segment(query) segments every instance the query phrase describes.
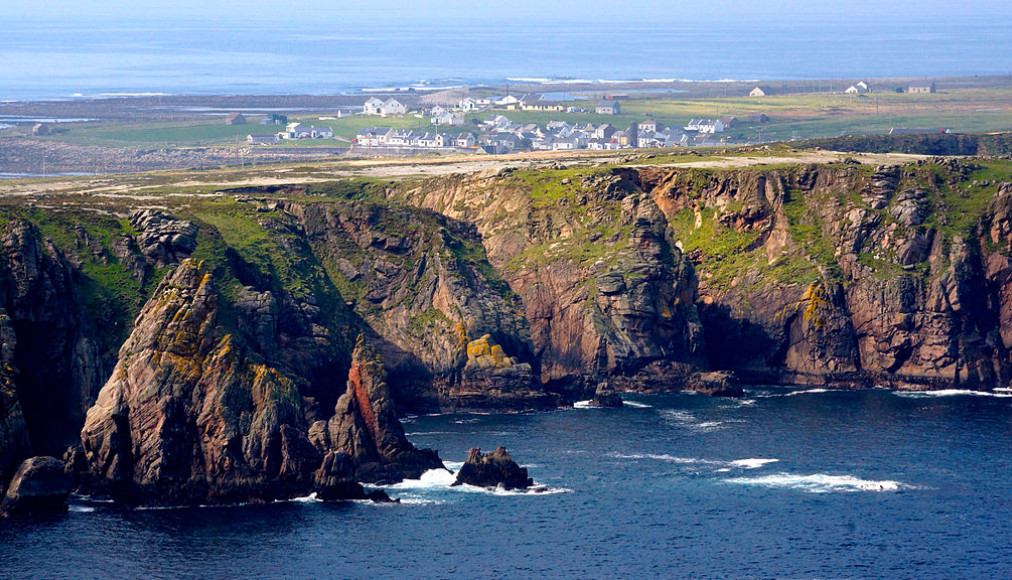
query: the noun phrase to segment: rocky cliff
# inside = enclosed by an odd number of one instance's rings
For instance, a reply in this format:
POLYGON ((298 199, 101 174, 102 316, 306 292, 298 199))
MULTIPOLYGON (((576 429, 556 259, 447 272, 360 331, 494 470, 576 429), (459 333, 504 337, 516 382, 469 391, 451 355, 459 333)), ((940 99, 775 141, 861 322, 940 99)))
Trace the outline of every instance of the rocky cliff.
POLYGON ((544 382, 565 381, 578 376, 610 376, 613 383, 628 389, 660 388, 707 364, 702 329, 694 306, 696 286, 694 269, 674 243, 667 220, 652 197, 640 188, 638 172, 627 169, 575 170, 556 168, 447 178, 428 182, 417 188, 394 192, 393 196, 476 225, 491 261, 523 303, 544 382))
MULTIPOLYGON (((394 481, 440 464, 435 454, 415 450, 404 438, 380 371, 369 366, 380 364, 361 340, 353 358, 347 391, 338 401, 330 419, 329 440, 310 439, 310 420, 320 411, 299 389, 304 380, 291 360, 266 350, 244 331, 218 287, 213 273, 195 260, 186 259, 165 279, 141 312, 131 335, 121 349, 119 362, 89 412, 80 436, 92 487, 126 501, 171 505, 277 499, 307 493, 313 488, 314 476, 327 452, 345 452, 353 458, 361 474, 382 468, 384 481, 394 481)), ((306 390, 319 392, 321 385, 308 385, 306 390)))
POLYGON ((132 501, 180 503, 265 499, 324 489, 335 497, 355 490, 353 479, 388 481, 438 465, 438 458, 410 447, 396 421, 396 412, 464 409, 517 410, 544 408, 576 396, 588 399, 602 381, 618 391, 696 389, 717 394, 741 393, 734 381, 906 387, 995 389, 1012 383, 1012 162, 938 158, 902 166, 871 167, 848 163, 721 169, 654 167, 547 168, 383 183, 347 182, 255 189, 163 210, 126 208, 118 214, 11 206, 0 213, 0 488, 32 455, 59 455, 77 441, 82 448, 66 456, 86 487, 132 501))
POLYGON ((285 204, 287 213, 298 218, 310 246, 361 322, 360 327, 380 352, 402 404, 414 409, 513 409, 543 408, 552 404, 541 388, 539 366, 520 300, 485 258, 485 250, 474 226, 425 210, 374 202, 285 204), (521 364, 510 372, 472 372, 468 368, 467 343, 487 334, 507 356, 521 364))
POLYGON ((642 170, 641 181, 671 221, 676 235, 701 274, 699 308, 708 341, 710 361, 715 368, 734 369, 753 380, 915 388, 944 387, 992 388, 1009 384, 1004 274, 1008 258, 1006 225, 1009 185, 993 179, 994 169, 951 160, 937 160, 914 165, 873 168, 848 164, 737 171, 642 170))

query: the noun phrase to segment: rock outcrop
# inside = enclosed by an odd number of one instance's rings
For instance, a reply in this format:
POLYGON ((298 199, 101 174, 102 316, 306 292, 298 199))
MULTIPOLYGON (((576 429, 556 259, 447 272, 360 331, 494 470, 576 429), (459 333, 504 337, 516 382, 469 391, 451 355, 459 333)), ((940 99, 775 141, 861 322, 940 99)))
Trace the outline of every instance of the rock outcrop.
POLYGON ((138 210, 131 214, 130 223, 137 231, 136 241, 143 255, 158 267, 163 267, 180 262, 191 255, 196 248, 198 226, 192 222, 180 219, 156 210, 138 210))
POLYGON ((138 318, 135 329, 120 351, 120 360, 87 417, 80 437, 96 487, 126 501, 161 504, 209 503, 287 497, 309 490, 312 473, 320 464, 320 455, 307 439, 302 397, 293 381, 268 364, 225 326, 219 295, 209 273, 198 263, 187 259, 163 281, 138 318))
POLYGON ((348 453, 331 451, 325 455, 322 465, 314 474, 314 488, 318 499, 323 501, 356 500, 367 499, 377 502, 392 502, 391 498, 381 490, 366 492, 361 484, 356 481, 356 470, 353 458, 348 453))
POLYGON ((360 335, 353 353, 346 392, 338 399, 333 417, 327 422, 318 422, 312 427, 310 436, 318 449, 346 454, 355 466, 355 480, 381 484, 394 483, 406 478, 418 479, 426 470, 444 468, 435 451, 424 449, 416 449, 407 439, 397 416, 382 360, 364 337, 360 335))
MULTIPOLYGON (((107 371, 102 362, 97 330, 91 325, 76 286, 79 274, 52 240, 45 238, 34 223, 24 220, 12 220, 3 227, 0 268, 4 273, 0 286, 0 306, 6 313, 1 326, 4 344, 5 392, 14 387, 18 402, 14 405, 9 394, 1 396, 7 401, 0 404, 6 409, 19 409, 34 452, 57 454, 76 439, 76 432, 107 371)), ((0 423, 5 421, 0 411, 0 423)))
POLYGON ((589 405, 593 407, 597 407, 620 408, 624 406, 624 402, 620 395, 613 390, 607 382, 602 382, 596 388, 593 398, 589 401, 589 405))
POLYGON ((71 489, 70 479, 65 475, 63 463, 54 457, 40 456, 24 460, 16 472, 0 504, 0 516, 11 518, 39 517, 60 514, 67 511, 66 501, 71 489))
POLYGON ((479 448, 470 448, 467 460, 461 467, 457 474, 454 486, 465 484, 481 487, 492 488, 500 487, 506 490, 527 489, 533 485, 533 479, 529 478, 527 468, 522 468, 514 461, 505 448, 500 446, 495 451, 483 454, 479 448))

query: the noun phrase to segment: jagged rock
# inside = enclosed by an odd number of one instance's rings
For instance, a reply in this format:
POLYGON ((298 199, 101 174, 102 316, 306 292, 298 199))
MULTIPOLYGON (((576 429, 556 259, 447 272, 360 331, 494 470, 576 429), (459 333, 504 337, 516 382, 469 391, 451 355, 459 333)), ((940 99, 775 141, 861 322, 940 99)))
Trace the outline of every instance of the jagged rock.
POLYGON ((212 503, 287 497, 308 491, 313 470, 320 465, 320 455, 307 439, 300 392, 292 379, 260 361, 261 357, 221 324, 218 295, 209 272, 193 260, 186 260, 164 279, 139 316, 134 330, 120 351, 120 360, 87 417, 80 439, 95 483, 114 496, 129 501, 160 504, 212 503))
POLYGON ((891 215, 898 221, 908 227, 917 226, 923 223, 927 216, 929 209, 929 204, 927 198, 927 192, 919 189, 909 189, 901 192, 896 196, 894 204, 890 211, 891 215))
POLYGON ((131 214, 130 223, 138 232, 137 241, 143 254, 159 267, 178 263, 191 255, 196 248, 197 240, 198 226, 192 222, 179 219, 156 210, 138 210, 131 214))
POLYGON ((394 483, 406 478, 418 479, 426 470, 444 468, 435 451, 415 448, 407 439, 396 415, 396 411, 386 379, 386 372, 382 361, 370 344, 360 334, 353 354, 346 392, 338 399, 334 415, 328 423, 325 436, 317 430, 317 444, 322 443, 324 448, 348 454, 356 468, 356 480, 378 484, 394 483))
POLYGON ((610 388, 607 382, 602 382, 597 387, 594 396, 590 401, 590 405, 596 407, 601 407, 620 408, 624 406, 624 402, 620 395, 610 388))
POLYGON ((479 448, 470 448, 466 462, 461 467, 457 474, 454 486, 465 484, 488 488, 501 487, 507 490, 520 489, 526 489, 533 485, 533 480, 528 477, 527 468, 522 468, 514 461, 505 448, 500 446, 495 451, 483 454, 479 448))
POLYGON ((714 371, 716 372, 697 373, 691 376, 686 386, 690 390, 713 396, 730 397, 740 397, 744 395, 743 389, 734 373, 729 371, 714 371))
POLYGON ((353 459, 347 453, 331 451, 325 456, 322 465, 314 474, 314 486, 318 499, 325 501, 367 499, 377 502, 389 502, 394 501, 383 490, 376 490, 366 493, 362 485, 355 480, 355 465, 353 459))
POLYGON ((14 475, 0 505, 0 516, 11 518, 36 517, 65 513, 67 509, 66 500, 71 490, 71 481, 65 474, 63 463, 54 457, 40 456, 24 460, 14 475))

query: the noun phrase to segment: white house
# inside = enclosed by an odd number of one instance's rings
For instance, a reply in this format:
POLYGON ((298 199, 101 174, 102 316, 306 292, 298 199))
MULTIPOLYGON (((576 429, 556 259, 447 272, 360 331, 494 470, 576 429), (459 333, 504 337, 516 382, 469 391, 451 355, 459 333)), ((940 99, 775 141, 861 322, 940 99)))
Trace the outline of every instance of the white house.
POLYGON ((477 110, 480 106, 477 100, 470 97, 466 97, 458 103, 458 108, 466 112, 477 110))
POLYGON ((248 134, 246 138, 247 143, 253 145, 274 145, 279 142, 279 138, 277 134, 248 134))
POLYGON ((847 94, 857 94, 870 92, 870 88, 868 84, 863 81, 861 81, 849 87, 844 91, 847 94))
POLYGON ((406 106, 395 99, 391 98, 383 103, 379 110, 379 114, 384 117, 389 116, 406 114, 408 110, 406 106))
POLYGON ((377 147, 386 145, 387 139, 387 135, 393 130, 388 128, 375 127, 371 127, 360 130, 356 138, 357 145, 365 147, 377 147))
POLYGON ((457 136, 454 145, 458 148, 473 148, 476 143, 474 136, 471 133, 467 132, 461 134, 457 136))
POLYGON ((495 101, 495 105, 499 106, 514 105, 520 102, 520 99, 514 96, 510 95, 505 96, 500 98, 495 101))
POLYGON ((380 115, 383 105, 383 101, 377 98, 372 97, 365 102, 363 106, 363 114, 370 115, 380 115))
POLYGON ((761 97, 766 96, 766 91, 765 91, 761 88, 757 86, 749 93, 750 98, 751 97, 761 97))
POLYGON ((722 132, 725 130, 724 123, 719 119, 714 120, 710 119, 692 119, 687 126, 683 127, 688 131, 696 131, 701 134, 712 134, 722 132))

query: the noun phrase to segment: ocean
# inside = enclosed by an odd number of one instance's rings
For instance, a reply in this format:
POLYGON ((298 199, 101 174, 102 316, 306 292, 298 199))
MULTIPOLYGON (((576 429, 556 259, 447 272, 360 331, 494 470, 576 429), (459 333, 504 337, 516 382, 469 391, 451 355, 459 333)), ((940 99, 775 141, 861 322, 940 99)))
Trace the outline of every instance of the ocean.
POLYGON ((422 479, 384 488, 401 504, 321 503, 311 498, 265 505, 147 510, 132 510, 76 498, 69 514, 46 521, 0 521, 0 575, 12 578, 446 578, 1012 578, 1012 393, 981 395, 958 390, 919 394, 879 390, 855 392, 801 388, 751 388, 741 400, 687 394, 625 397, 633 405, 620 409, 583 408, 517 415, 450 414, 407 418, 405 427, 413 443, 434 448, 456 468, 473 445, 487 450, 503 444, 546 491, 520 494, 449 486, 453 478, 447 472, 429 471, 422 479))
POLYGON ((601 80, 682 79, 697 80, 846 79, 850 82, 863 78, 998 75, 1012 74, 1012 22, 1005 18, 924 21, 811 19, 784 23, 760 18, 663 21, 650 18, 608 25, 533 19, 519 22, 441 20, 437 15, 411 26, 393 21, 352 19, 340 22, 290 22, 279 16, 278 22, 266 23, 233 18, 199 22, 149 23, 100 21, 21 22, 11 17, 0 22, 0 101, 83 98, 115 95, 164 94, 336 94, 368 88, 506 83, 511 79, 551 78, 601 80))

